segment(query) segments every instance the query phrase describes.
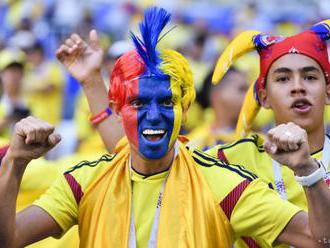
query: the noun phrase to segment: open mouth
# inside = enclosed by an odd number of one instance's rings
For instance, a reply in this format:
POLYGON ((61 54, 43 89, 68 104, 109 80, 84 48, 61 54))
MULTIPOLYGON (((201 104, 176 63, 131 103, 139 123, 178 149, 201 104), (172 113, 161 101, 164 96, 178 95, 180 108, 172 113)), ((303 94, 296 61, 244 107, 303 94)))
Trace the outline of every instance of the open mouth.
POLYGON ((166 135, 167 131, 163 129, 154 129, 156 130, 150 129, 146 129, 144 130, 143 130, 142 134, 144 138, 150 141, 157 141, 161 139, 166 135))
POLYGON ((294 102, 291 106, 291 108, 292 108, 297 111, 300 112, 305 113, 303 112, 308 112, 311 108, 312 104, 306 99, 299 99, 295 101, 294 102))

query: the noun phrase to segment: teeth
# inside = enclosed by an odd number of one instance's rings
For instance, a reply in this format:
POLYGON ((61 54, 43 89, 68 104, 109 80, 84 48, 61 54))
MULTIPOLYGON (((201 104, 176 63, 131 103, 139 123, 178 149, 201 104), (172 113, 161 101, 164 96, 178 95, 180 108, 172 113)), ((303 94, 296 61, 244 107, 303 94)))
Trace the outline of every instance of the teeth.
POLYGON ((144 131, 143 129, 143 134, 146 135, 153 135, 164 134, 165 132, 165 130, 159 130, 145 129, 144 131))

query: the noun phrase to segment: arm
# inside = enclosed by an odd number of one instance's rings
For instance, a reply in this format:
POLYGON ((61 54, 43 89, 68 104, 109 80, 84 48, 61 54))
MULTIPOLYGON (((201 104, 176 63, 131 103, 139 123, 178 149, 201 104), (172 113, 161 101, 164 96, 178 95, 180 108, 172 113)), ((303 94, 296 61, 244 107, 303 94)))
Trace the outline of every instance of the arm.
MULTIPOLYGON (((79 35, 74 34, 63 43, 56 53, 58 60, 64 65, 71 75, 77 79, 81 84, 83 90, 87 98, 92 117, 105 110, 109 106, 109 102, 104 82, 102 78, 101 71, 103 52, 100 46, 98 37, 96 32, 93 29, 90 33, 90 40, 89 44, 83 41, 79 35)), ((112 152, 118 142, 124 135, 120 119, 113 110, 113 114, 102 122, 97 125, 96 127, 108 151, 112 152)))
MULTIPOLYGON (((278 237, 276 241, 276 243, 285 243, 295 247, 309 248, 312 247, 322 247, 322 246, 321 242, 320 242, 314 238, 311 232, 308 221, 308 217, 307 213, 303 212, 299 212, 293 217, 285 228, 282 232, 278 237)), ((325 247, 327 247, 326 244, 325 247)))
POLYGON ((16 201, 21 181, 26 167, 31 160, 39 157, 57 144, 60 140, 60 136, 54 133, 54 128, 47 123, 36 119, 31 116, 17 123, 12 138, 8 151, 2 161, 0 169, 0 217, 1 221, 0 230, 0 243, 6 247, 17 247, 35 241, 39 240, 45 237, 59 232, 60 229, 53 219, 42 210, 36 207, 32 207, 16 217, 16 201))
MULTIPOLYGON (((310 187, 304 187, 304 189, 308 203, 308 216, 306 215, 299 214, 294 217, 280 236, 279 235, 278 241, 296 240, 297 244, 292 245, 303 246, 303 242, 304 238, 310 238, 314 241, 316 245, 328 247, 328 243, 321 241, 330 239, 330 210, 330 191, 324 181, 322 179, 310 187)), ((303 129, 292 123, 283 124, 269 131, 264 145, 267 152, 276 160, 281 164, 287 165, 298 176, 308 176, 316 170, 318 169, 318 165, 310 156, 309 148, 306 131, 303 129)))

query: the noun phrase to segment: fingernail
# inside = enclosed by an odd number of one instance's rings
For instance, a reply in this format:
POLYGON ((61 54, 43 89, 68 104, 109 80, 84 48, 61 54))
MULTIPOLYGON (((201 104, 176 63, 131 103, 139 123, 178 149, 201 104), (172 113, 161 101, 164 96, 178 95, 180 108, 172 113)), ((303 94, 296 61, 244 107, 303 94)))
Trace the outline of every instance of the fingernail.
POLYGON ((276 145, 272 145, 270 148, 271 153, 274 154, 276 153, 277 149, 276 145))

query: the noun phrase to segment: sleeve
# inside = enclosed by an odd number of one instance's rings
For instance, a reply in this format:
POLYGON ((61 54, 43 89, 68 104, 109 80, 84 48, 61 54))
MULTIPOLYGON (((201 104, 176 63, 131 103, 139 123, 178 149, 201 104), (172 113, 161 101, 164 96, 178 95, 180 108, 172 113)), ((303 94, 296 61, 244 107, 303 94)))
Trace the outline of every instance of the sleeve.
POLYGON ((78 206, 77 202, 69 185, 63 173, 47 191, 41 198, 34 202, 33 206, 34 205, 41 208, 45 211, 56 221, 63 231, 62 235, 68 231, 71 227, 77 223, 78 213, 78 206))
POLYGON ((272 245, 282 231, 290 221, 294 215, 301 211, 298 207, 280 198, 277 193, 267 187, 260 179, 256 179, 247 186, 243 192, 234 208, 230 218, 230 221, 237 238, 245 236, 261 239, 270 246, 272 245))

